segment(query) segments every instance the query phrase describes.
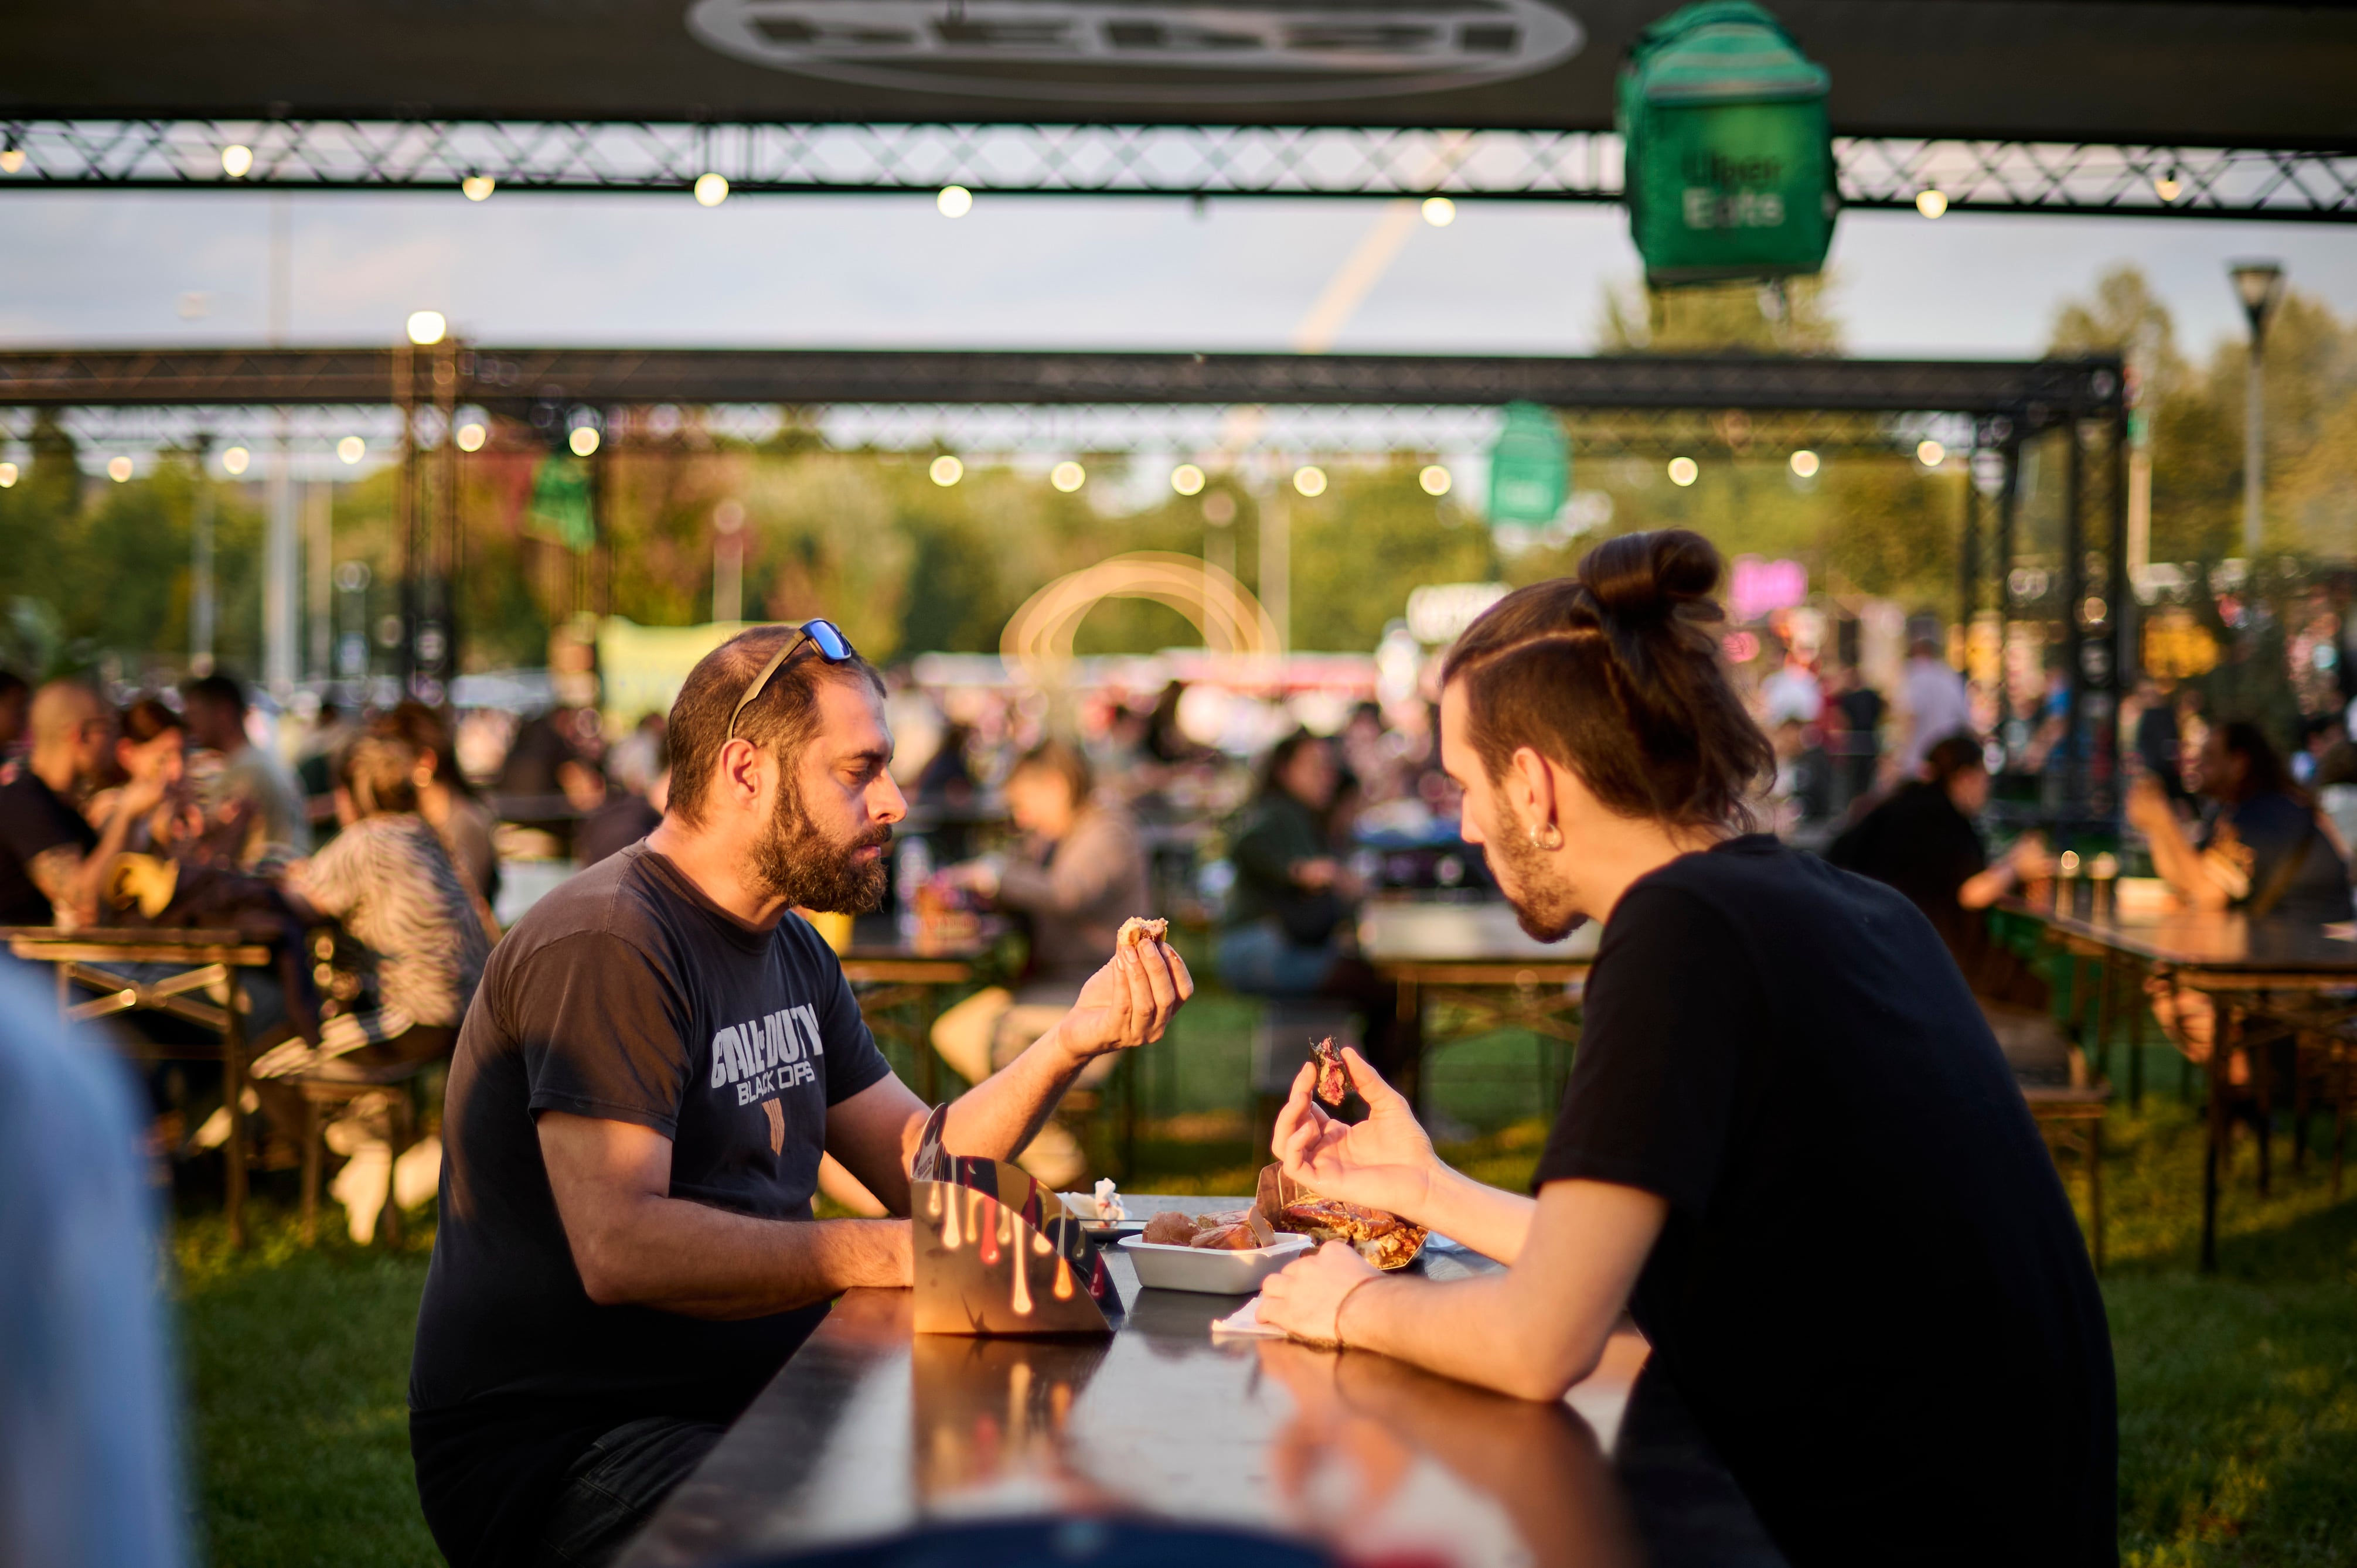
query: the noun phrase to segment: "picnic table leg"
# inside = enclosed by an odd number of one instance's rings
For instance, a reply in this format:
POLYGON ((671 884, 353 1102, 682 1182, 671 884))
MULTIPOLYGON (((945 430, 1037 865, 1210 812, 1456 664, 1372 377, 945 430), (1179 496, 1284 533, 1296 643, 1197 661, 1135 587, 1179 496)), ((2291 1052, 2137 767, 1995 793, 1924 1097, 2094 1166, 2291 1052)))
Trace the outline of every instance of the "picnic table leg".
POLYGON ((2144 1068, 2143 1054, 2144 1024, 2147 1009, 2144 989, 2144 978, 2140 966, 2131 966, 2128 1029, 2128 1069, 2129 1100, 2132 1112, 2140 1111, 2144 1068))
POLYGON ((2273 1040, 2268 1039, 2263 1051, 2255 1047, 2247 1053, 2256 1110, 2256 1138, 2257 1193, 2262 1197, 2269 1196, 2271 1177, 2272 1088, 2274 1075, 2272 1071, 2273 1040))
POLYGON ((2097 1070, 2099 1080, 2107 1084, 2113 1082, 2112 1061, 2115 987, 2117 980, 2117 966, 2112 954, 2107 951, 2097 961, 2098 979, 2093 1004, 2097 1070))
POLYGON ((938 1057, 931 1041, 931 1030, 938 1014, 936 989, 930 984, 920 987, 915 1009, 917 1025, 916 1036, 912 1044, 915 1056, 920 1096, 929 1108, 938 1103, 938 1057))
POLYGON ((2089 1182, 2093 1262, 2095 1272, 2100 1273, 2104 1268, 2104 1251, 2101 1136, 2102 1118, 2100 1114, 2087 1120, 2086 1165, 2089 1182))
POLYGON ((228 1128, 224 1149, 226 1162, 225 1207, 231 1248, 243 1251, 248 1241, 244 1210, 247 1197, 247 1133, 242 1101, 246 1087, 243 1024, 241 1008, 243 989, 234 968, 228 976, 223 1037, 224 1092, 228 1128))
POLYGON ((2225 1064, 2240 1034, 2240 1005, 2220 1007, 2207 1065, 2209 1093, 2202 1202, 2202 1223, 2200 1267, 2204 1273, 2216 1271, 2215 1233, 2221 1165, 2229 1125, 2226 1097, 2228 1079, 2225 1064))

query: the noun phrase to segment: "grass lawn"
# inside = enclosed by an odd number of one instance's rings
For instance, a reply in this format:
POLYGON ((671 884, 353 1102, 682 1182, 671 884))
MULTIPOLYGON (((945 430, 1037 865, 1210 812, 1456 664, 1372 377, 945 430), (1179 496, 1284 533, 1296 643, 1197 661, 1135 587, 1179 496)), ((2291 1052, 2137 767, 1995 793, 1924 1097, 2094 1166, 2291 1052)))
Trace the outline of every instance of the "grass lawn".
MULTIPOLYGON (((2196 1273, 2201 1133, 2193 1114, 2166 1091, 2147 1096, 2141 1115, 2116 1109, 2105 1125, 2109 1267, 2104 1280, 2120 1377, 2123 1558, 2140 1568, 2305 1568, 2357 1563, 2357 1171, 2335 1205, 2321 1161, 2296 1177, 2280 1138, 2274 1197, 2255 1196, 2247 1141, 2223 1203, 2218 1275, 2196 1273)), ((210 1212, 176 1227, 182 1352, 194 1402, 191 1428, 199 1537, 212 1563, 241 1568, 335 1563, 354 1567, 439 1563, 416 1509, 407 1450, 404 1388, 431 1225, 398 1255, 333 1242, 307 1252, 294 1244, 290 1217, 264 1204, 253 1251, 235 1257, 210 1212)), ((1166 1065, 1146 1061, 1138 1189, 1246 1193, 1258 1165, 1234 1087, 1244 1081, 1250 1004, 1210 991, 1182 1015, 1166 1065)), ((1464 1169, 1505 1187, 1524 1182, 1544 1139, 1530 1041, 1508 1036, 1448 1048, 1433 1069, 1434 1102, 1479 1134, 1445 1151, 1464 1169)), ((2175 1070, 2156 1052, 2147 1081, 2173 1086, 2175 1070)))

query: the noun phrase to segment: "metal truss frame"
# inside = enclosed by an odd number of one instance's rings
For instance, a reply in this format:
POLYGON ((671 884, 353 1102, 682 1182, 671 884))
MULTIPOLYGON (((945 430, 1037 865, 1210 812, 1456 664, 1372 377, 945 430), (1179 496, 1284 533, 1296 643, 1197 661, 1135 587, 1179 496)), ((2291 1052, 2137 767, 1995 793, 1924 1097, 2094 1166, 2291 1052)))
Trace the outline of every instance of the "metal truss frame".
MULTIPOLYGON (((479 191, 689 192, 704 174, 719 173, 736 194, 931 193, 952 184, 978 193, 1183 198, 1340 197, 1618 202, 1622 195, 1622 143, 1607 132, 1335 127, 942 124, 825 124, 439 120, 16 119, 0 122, 0 189, 448 191, 478 179, 479 191), (251 156, 232 176, 222 156, 232 146, 251 156)), ((2357 151, 1875 137, 1835 137, 1837 177, 1843 203, 1859 209, 2357 221, 2357 151)))

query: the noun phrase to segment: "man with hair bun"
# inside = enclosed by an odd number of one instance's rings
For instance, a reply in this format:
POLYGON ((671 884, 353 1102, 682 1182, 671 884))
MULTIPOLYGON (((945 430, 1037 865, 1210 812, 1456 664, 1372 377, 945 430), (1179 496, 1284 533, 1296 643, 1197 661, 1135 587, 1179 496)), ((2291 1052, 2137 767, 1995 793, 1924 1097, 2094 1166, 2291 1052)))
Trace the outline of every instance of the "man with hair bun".
MULTIPOLYGON (((584 871, 538 903, 496 948, 460 1032, 447 1097, 441 1220, 421 1310, 411 1380, 412 1444, 424 1513, 452 1563, 608 1563, 849 1287, 909 1285, 912 1240, 906 1219, 813 1219, 811 1206, 823 1155, 831 1155, 897 1217, 909 1213, 909 1165, 928 1109, 891 1074, 864 1023, 836 957, 792 908, 864 913, 881 901, 886 848, 907 806, 893 780, 881 680, 829 621, 744 631, 698 662, 669 714, 672 784, 664 818, 649 836, 584 871)), ((1074 1004, 1022 1053, 950 1107, 945 1141, 963 1155, 1011 1159, 1026 1147, 1068 1085, 1095 1058, 1158 1038, 1193 984, 1176 951, 1157 940, 1124 948, 1087 977, 1074 1004)))
POLYGON ((1273 1147, 1290 1176, 1324 1195, 1388 1209, 1509 1265, 1455 1283, 1376 1273, 1347 1246, 1327 1245, 1265 1286, 1260 1320, 1303 1338, 1374 1349, 1525 1399, 1554 1401, 1592 1370, 1625 1308, 1652 1346, 1624 1432, 1674 1390, 1790 1563, 2115 1563, 2116 1419, 2108 1332, 2095 1280, 2058 1175, 1987 1026, 1935 930, 1902 896, 1754 832, 1748 801, 1770 757, 1716 653, 1717 554, 1698 534, 1669 531, 1622 536, 1591 550, 1575 577, 1519 589, 1480 618, 1450 653, 1442 679, 1441 761, 1464 789, 1463 824, 1533 937, 1554 941, 1587 918, 1603 924, 1577 1062, 1528 1198, 1483 1186, 1439 1163, 1406 1101, 1351 1051, 1345 1062, 1372 1114, 1349 1127, 1315 1105, 1306 1068, 1276 1122, 1273 1147))

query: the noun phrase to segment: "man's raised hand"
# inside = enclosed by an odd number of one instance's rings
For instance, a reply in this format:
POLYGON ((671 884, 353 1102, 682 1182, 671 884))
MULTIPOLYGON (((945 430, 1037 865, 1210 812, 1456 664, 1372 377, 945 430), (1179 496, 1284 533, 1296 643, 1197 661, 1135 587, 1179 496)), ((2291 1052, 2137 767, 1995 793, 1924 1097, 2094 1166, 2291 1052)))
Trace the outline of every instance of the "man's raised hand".
POLYGON ((1085 983, 1074 1006, 1060 1025, 1066 1047, 1082 1059, 1160 1039, 1179 1006, 1194 993, 1195 984, 1183 960, 1167 942, 1151 940, 1124 946, 1085 983))

